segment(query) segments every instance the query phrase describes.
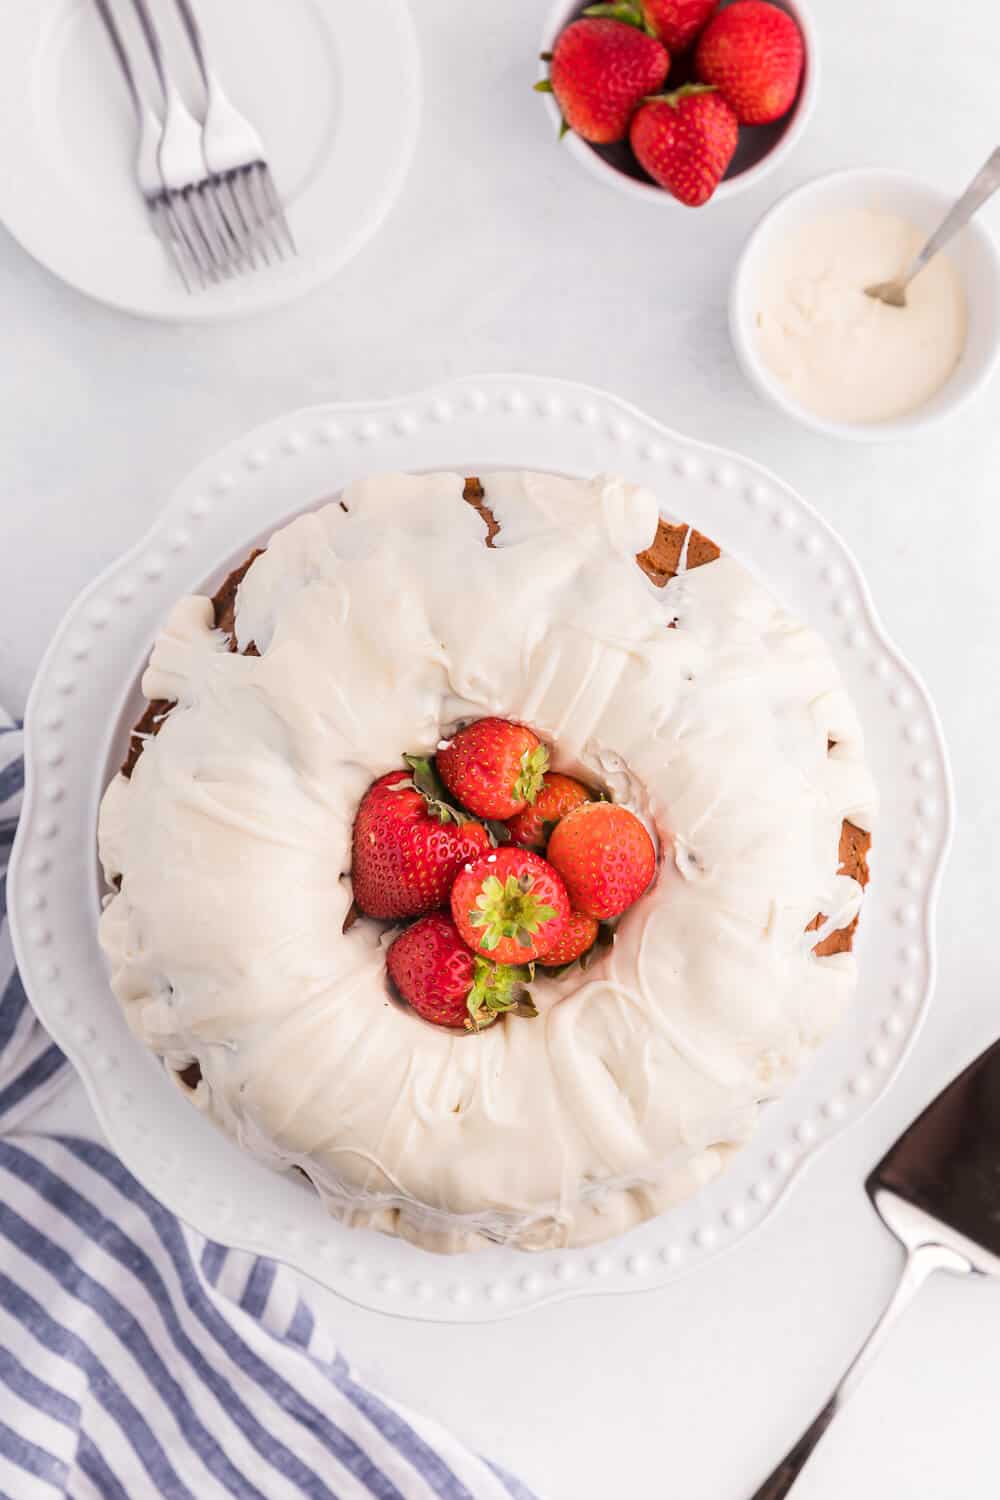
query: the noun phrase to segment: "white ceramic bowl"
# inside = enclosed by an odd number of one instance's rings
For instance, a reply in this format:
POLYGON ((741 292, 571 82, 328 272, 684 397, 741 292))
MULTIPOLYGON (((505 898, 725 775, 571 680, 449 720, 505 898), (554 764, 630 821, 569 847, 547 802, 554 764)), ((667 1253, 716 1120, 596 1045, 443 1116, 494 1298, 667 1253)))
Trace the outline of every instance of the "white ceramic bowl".
MULTIPOLYGON (((819 84, 819 56, 817 35, 806 0, 773 0, 795 18, 802 33, 805 49, 805 67, 797 100, 789 113, 774 124, 741 128, 739 145, 728 172, 709 202, 717 203, 757 184, 788 157, 803 134, 815 107, 819 84)), ((676 208, 683 207, 670 193, 649 179, 635 160, 627 141, 610 146, 595 147, 570 131, 560 144, 560 149, 567 151, 599 180, 635 198, 676 208)), ((593 0, 555 0, 544 30, 539 52, 551 52, 560 32, 581 14, 585 5, 593 0)), ((561 112, 552 95, 543 95, 552 123, 554 138, 561 127, 561 112)), ((548 78, 548 64, 540 61, 539 79, 548 78)))
POLYGON ((763 364, 758 348, 755 323, 761 275, 771 256, 789 233, 803 224, 828 215, 873 206, 908 219, 929 234, 938 226, 957 195, 954 189, 946 191, 907 174, 888 169, 870 168, 837 171, 819 177, 781 198, 761 219, 753 230, 736 268, 730 292, 729 317, 733 344, 743 370, 759 392, 782 411, 818 431, 842 438, 871 442, 909 437, 953 412, 984 386, 995 370, 1000 356, 1000 254, 981 217, 973 220, 948 247, 946 252, 962 277, 968 303, 969 325, 965 348, 953 375, 928 401, 900 418, 871 424, 834 422, 815 415, 793 398, 780 379, 763 364))

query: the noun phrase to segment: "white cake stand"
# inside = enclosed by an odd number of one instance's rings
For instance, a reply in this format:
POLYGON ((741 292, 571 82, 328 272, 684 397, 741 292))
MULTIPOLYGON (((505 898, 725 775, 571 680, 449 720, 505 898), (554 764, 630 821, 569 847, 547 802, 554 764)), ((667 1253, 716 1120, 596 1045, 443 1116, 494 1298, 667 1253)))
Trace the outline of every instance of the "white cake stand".
POLYGON ((917 1029, 932 992, 934 898, 952 827, 950 776, 938 720, 920 681, 885 636, 857 566, 833 531, 786 485, 745 459, 681 437, 625 403, 591 388, 543 378, 499 376, 457 381, 410 398, 307 409, 262 426, 197 468, 172 496, 149 535, 78 598, 55 636, 37 677, 26 717, 27 790, 10 879, 9 908, 17 957, 32 1003, 80 1072, 109 1141, 133 1173, 167 1206, 209 1237, 289 1262, 343 1296, 382 1312, 450 1321, 487 1320, 579 1293, 616 1293, 660 1286, 723 1250, 764 1221, 808 1160, 885 1090, 917 1029), (499 1248, 457 1257, 438 1256, 374 1232, 349 1230, 328 1218, 311 1189, 254 1161, 193 1108, 129 1031, 111 992, 95 934, 100 894, 95 845, 97 806, 142 706, 136 685, 154 636, 177 595, 212 590, 257 539, 358 476, 385 469, 483 471, 505 467, 549 469, 582 476, 608 470, 651 485, 671 518, 689 520, 766 579, 791 610, 828 638, 860 712, 883 801, 871 887, 857 946, 862 978, 854 1011, 793 1088, 765 1111, 759 1131, 727 1172, 693 1199, 615 1241, 590 1249, 530 1254, 499 1248))

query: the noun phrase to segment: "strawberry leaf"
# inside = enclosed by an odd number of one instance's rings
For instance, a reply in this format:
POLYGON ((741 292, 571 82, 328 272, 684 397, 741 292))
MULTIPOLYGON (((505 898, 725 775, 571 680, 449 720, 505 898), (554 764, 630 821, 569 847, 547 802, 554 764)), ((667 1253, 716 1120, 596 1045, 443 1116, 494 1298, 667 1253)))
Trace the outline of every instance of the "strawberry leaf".
POLYGON ((413 774, 413 785, 427 799, 440 800, 444 794, 444 788, 437 774, 435 766, 430 758, 404 753, 403 760, 413 774))
POLYGON ((494 950, 504 938, 514 939, 521 947, 531 947, 533 938, 544 924, 558 915, 555 908, 539 902, 532 892, 531 876, 519 878, 511 873, 503 883, 492 874, 483 881, 473 907, 467 912, 470 926, 484 930, 477 946, 488 952, 494 950))
POLYGON ((602 17, 616 20, 644 31, 649 35, 655 36, 655 31, 647 22, 641 6, 628 0, 616 0, 616 3, 602 3, 589 6, 582 13, 588 17, 602 17))
POLYGON ((475 960, 473 984, 467 999, 469 1018, 466 1024, 469 1029, 481 1030, 492 1024, 504 1013, 513 1011, 526 1016, 537 1015, 537 1010, 523 986, 526 980, 533 977, 533 966, 514 966, 500 965, 478 956, 475 960))
POLYGON ((404 753, 403 760, 413 774, 410 782, 399 782, 398 787, 408 786, 418 791, 425 800, 428 814, 443 824, 453 822, 460 826, 471 819, 469 815, 447 800, 446 790, 437 773, 435 764, 431 759, 404 753))
POLYGON ((520 761, 520 771, 513 790, 515 799, 533 804, 542 788, 543 778, 549 763, 549 755, 546 745, 539 744, 532 749, 524 752, 520 761))

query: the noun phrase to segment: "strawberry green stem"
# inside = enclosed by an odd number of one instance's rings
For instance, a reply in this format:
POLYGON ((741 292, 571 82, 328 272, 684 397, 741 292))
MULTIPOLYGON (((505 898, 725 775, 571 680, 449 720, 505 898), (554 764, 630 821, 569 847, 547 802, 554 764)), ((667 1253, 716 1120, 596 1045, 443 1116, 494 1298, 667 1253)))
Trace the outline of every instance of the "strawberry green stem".
POLYGON ((459 825, 471 821, 468 814, 447 801, 445 790, 431 759, 404 753, 403 760, 412 772, 411 781, 398 783, 400 787, 409 786, 418 791, 426 802, 428 813, 442 823, 454 822, 459 825))
POLYGON ((467 999, 469 1018, 466 1024, 469 1029, 480 1030, 491 1024, 502 1013, 516 1009, 526 1017, 539 1014, 524 985, 534 977, 534 965, 518 966, 500 965, 478 956, 475 960, 473 986, 467 999))
POLYGON ((663 102, 676 109, 681 101, 685 98, 717 91, 717 86, 700 83, 688 83, 669 93, 647 96, 642 103, 663 102))
POLYGON ((519 877, 511 873, 503 883, 495 876, 489 876, 483 883, 473 911, 468 915, 471 926, 483 929, 479 946, 488 951, 495 949, 504 938, 512 938, 523 948, 531 948, 532 940, 546 923, 558 914, 553 907, 540 903, 532 893, 533 879, 527 875, 519 877))
POLYGON ((543 784, 543 779, 549 763, 548 749, 540 743, 533 750, 523 752, 520 762, 520 772, 514 787, 514 797, 519 800, 534 803, 543 784))
POLYGON ((591 5, 584 10, 583 14, 588 17, 601 17, 616 20, 644 31, 649 35, 655 36, 655 31, 647 22, 641 4, 632 3, 632 0, 614 0, 614 3, 602 3, 591 5))

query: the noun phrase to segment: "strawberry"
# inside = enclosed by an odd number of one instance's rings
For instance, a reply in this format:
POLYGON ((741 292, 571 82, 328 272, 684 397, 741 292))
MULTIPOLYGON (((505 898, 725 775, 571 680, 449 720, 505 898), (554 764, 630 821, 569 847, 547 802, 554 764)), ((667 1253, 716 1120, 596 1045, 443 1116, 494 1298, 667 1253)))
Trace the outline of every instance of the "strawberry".
POLYGON ((715 85, 734 111, 740 124, 748 125, 762 124, 777 120, 789 111, 796 97, 804 65, 804 43, 797 23, 786 11, 763 0, 738 0, 711 20, 700 38, 695 57, 696 75, 704 82, 715 85))
POLYGON ((738 138, 738 126, 735 114, 719 93, 702 84, 693 84, 646 101, 633 117, 629 139, 636 157, 649 175, 681 202, 689 206, 699 206, 710 199, 723 176, 735 152, 738 138))
POLYGON ((633 26, 605 16, 575 20, 558 36, 551 59, 549 79, 535 86, 542 91, 554 92, 566 125, 590 143, 603 144, 623 140, 627 133, 630 117, 642 98, 657 91, 666 79, 671 58, 660 42, 633 26))
POLYGON ((560 966, 574 962, 592 947, 598 935, 599 922, 593 917, 574 911, 570 916, 561 936, 544 953, 539 960, 540 964, 549 967, 560 966))
POLYGON ((548 753, 536 734, 527 727, 497 718, 483 718, 460 730, 436 755, 437 771, 450 794, 472 813, 484 818, 503 819, 516 815, 536 799, 548 761, 548 753))
POLYGON ((705 26, 717 6, 718 0, 643 0, 642 7, 647 26, 672 54, 684 51, 691 46, 705 26))
POLYGON ((570 902, 561 878, 545 860, 529 851, 509 846, 500 848, 466 866, 456 877, 451 893, 451 910, 461 936, 474 950, 503 964, 523 964, 535 959, 560 938, 570 915, 570 902))
POLYGON ((398 918, 418 915, 446 905, 453 880, 461 866, 491 847, 487 832, 478 822, 454 820, 462 817, 438 802, 428 800, 415 785, 414 775, 405 769, 384 774, 368 789, 358 809, 353 832, 352 879, 355 902, 362 912, 377 918, 398 918))
POLYGON ((544 849, 554 825, 571 809, 592 798, 590 790, 578 780, 562 774, 551 772, 543 775, 541 788, 533 804, 506 822, 513 843, 525 848, 540 850, 544 849))
POLYGON ((653 843, 643 824, 628 809, 606 802, 589 802, 580 805, 561 820, 551 836, 548 847, 548 859, 562 878, 574 909, 586 915, 604 920, 617 916, 638 899, 649 885, 655 873, 656 859, 653 843))
POLYGON ((453 920, 448 914, 436 912, 422 918, 399 935, 390 946, 386 959, 388 974, 402 998, 427 1020, 446 1027, 480 1030, 493 1023, 504 1012, 517 1008, 524 1014, 537 1014, 522 987, 528 970, 499 965, 472 954, 463 941, 453 920))
POLYGON ((608 16, 642 28, 666 47, 672 57, 690 47, 704 27, 718 4, 718 0, 619 0, 619 3, 596 4, 583 11, 586 16, 608 16))

